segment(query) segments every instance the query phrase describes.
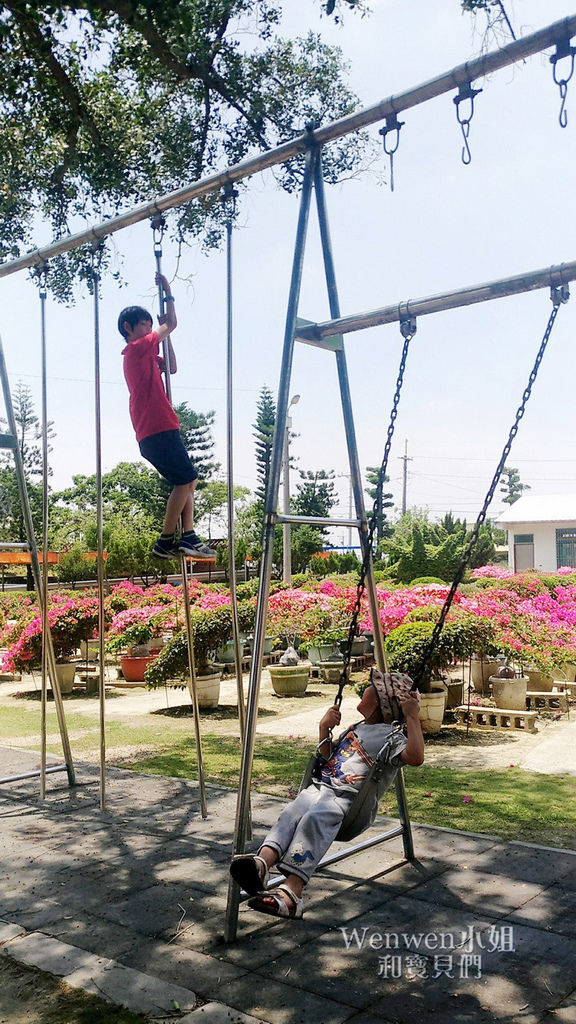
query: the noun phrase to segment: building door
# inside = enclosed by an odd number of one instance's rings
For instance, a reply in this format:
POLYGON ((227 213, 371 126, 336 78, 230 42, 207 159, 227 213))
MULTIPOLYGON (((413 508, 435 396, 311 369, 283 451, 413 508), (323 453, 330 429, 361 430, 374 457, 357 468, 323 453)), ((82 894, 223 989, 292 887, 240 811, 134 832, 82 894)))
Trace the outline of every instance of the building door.
POLYGON ((534 569, 534 539, 533 534, 526 534, 522 535, 514 535, 514 571, 518 573, 530 569, 534 569))
POLYGON ((567 529, 556 529, 556 542, 557 568, 564 566, 576 567, 576 528, 569 528, 567 529))

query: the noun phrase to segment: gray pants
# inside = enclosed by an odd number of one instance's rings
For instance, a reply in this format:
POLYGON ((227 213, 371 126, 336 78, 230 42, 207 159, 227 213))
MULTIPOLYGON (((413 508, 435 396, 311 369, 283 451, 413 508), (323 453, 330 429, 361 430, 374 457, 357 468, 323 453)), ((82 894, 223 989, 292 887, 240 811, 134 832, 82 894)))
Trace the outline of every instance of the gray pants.
POLYGON ((262 845, 273 848, 279 855, 278 867, 285 874, 294 874, 307 882, 337 835, 344 816, 354 797, 354 793, 336 796, 330 787, 323 785, 317 786, 312 784, 298 795, 285 809, 276 824, 267 835, 262 845))

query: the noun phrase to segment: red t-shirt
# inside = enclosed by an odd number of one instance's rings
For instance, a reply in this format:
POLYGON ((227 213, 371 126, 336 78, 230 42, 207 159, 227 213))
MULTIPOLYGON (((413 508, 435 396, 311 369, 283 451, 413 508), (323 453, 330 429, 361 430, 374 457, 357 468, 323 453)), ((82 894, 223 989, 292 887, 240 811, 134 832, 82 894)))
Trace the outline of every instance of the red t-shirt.
POLYGON ((138 441, 157 433, 170 430, 179 429, 179 421, 165 392, 159 364, 159 340, 156 332, 152 331, 143 337, 128 343, 122 353, 124 357, 124 373, 130 394, 129 411, 138 441))

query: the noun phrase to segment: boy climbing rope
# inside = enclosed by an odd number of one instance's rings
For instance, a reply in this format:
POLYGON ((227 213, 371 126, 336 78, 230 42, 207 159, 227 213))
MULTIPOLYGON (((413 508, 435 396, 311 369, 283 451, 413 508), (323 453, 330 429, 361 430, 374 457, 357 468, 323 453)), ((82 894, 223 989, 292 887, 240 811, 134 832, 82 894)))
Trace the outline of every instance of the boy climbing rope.
POLYGON ((118 329, 127 343, 122 353, 124 358, 124 373, 130 394, 130 415, 142 456, 153 465, 172 487, 167 503, 162 533, 152 547, 152 554, 159 559, 168 559, 182 553, 198 561, 215 559, 217 553, 201 541, 194 531, 194 492, 197 484, 198 474, 187 453, 180 434, 178 418, 171 405, 163 385, 161 373, 166 371, 163 358, 159 356, 160 345, 166 338, 170 374, 176 373, 177 365, 170 337, 177 324, 174 302, 167 279, 162 274, 156 274, 156 284, 162 286, 167 312, 158 318, 160 327, 153 331, 153 320, 148 311, 139 306, 131 306, 122 310, 118 319, 118 329), (181 535, 177 539, 176 530, 181 517, 182 523, 181 535))
MULTIPOLYGON (((424 759, 424 742, 419 717, 419 695, 408 676, 398 673, 381 674, 374 668, 370 685, 365 690, 356 709, 364 716, 363 721, 351 727, 333 745, 330 731, 341 722, 341 713, 336 705, 329 708, 320 721, 318 750, 321 766, 321 777, 299 793, 295 800, 288 805, 266 837, 257 854, 235 856, 230 866, 230 873, 237 883, 250 895, 249 906, 262 913, 283 918, 301 918, 303 913, 302 893, 312 874, 337 835, 345 815, 382 748, 389 743, 386 759, 387 783, 391 785, 400 764, 421 765, 424 759), (285 876, 286 882, 272 890, 266 890, 270 869, 276 866, 285 876), (407 734, 391 724, 404 716, 407 734)), ((377 802, 375 798, 372 816, 372 822, 377 814, 377 802)))

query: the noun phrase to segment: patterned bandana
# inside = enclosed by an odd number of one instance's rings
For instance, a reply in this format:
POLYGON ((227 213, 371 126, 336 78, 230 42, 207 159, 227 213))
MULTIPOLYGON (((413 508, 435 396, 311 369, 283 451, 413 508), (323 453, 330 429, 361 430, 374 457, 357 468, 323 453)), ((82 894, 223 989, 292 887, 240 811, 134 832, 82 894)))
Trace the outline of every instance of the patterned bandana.
MULTIPOLYGON (((371 671, 371 682, 377 693, 382 716, 385 722, 403 720, 402 708, 397 699, 397 695, 406 695, 412 690, 413 681, 407 674, 396 672, 382 674, 375 666, 371 671)), ((417 695, 419 700, 419 691, 412 691, 417 695)))

